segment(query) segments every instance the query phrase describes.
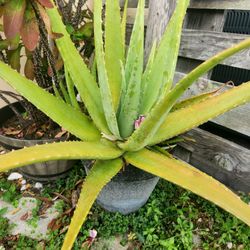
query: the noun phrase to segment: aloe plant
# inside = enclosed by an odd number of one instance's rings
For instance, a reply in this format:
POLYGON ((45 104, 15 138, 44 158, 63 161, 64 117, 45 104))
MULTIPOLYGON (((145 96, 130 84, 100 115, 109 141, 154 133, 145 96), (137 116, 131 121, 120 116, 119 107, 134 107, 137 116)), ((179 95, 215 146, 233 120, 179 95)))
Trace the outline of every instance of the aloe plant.
POLYGON ((82 187, 81 194, 64 242, 62 249, 71 249, 79 231, 92 205, 101 189, 124 167, 124 160, 129 164, 188 189, 223 208, 243 221, 250 226, 250 207, 235 194, 213 178, 186 163, 175 159, 157 145, 184 132, 193 128, 226 111, 250 101, 250 82, 221 93, 214 92, 208 93, 180 102, 178 100, 188 87, 202 75, 223 60, 243 49, 250 47, 250 38, 216 55, 195 69, 181 80, 176 86, 172 86, 180 41, 182 23, 190 0, 179 0, 175 11, 159 45, 154 45, 149 59, 144 70, 143 47, 144 31, 144 0, 139 0, 138 9, 130 43, 127 53, 125 53, 125 33, 126 16, 121 21, 118 0, 106 0, 106 15, 104 40, 102 32, 102 0, 94 0, 94 25, 97 73, 98 77, 90 71, 75 48, 56 8, 47 9, 54 32, 64 34, 61 38, 57 39, 57 45, 66 67, 69 81, 70 99, 75 98, 72 94, 72 84, 76 87, 86 108, 87 112, 82 112, 75 102, 66 102, 46 92, 5 64, 0 61, 0 76, 21 94, 56 122, 80 139, 80 141, 55 143, 22 149, 0 156, 0 171, 6 171, 28 164, 44 161, 62 159, 92 159, 96 160, 82 187))

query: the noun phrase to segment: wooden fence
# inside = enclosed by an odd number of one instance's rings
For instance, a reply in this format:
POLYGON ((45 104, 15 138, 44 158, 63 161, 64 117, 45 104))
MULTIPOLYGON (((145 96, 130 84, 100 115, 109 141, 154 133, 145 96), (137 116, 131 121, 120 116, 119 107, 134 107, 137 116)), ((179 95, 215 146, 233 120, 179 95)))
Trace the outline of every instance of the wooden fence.
MULTIPOLYGON (((194 138, 196 142, 181 143, 175 154, 179 157, 185 160, 200 169, 212 175, 234 189, 249 192, 250 190, 250 104, 247 104, 218 117, 204 127, 207 131, 200 128, 190 131, 187 135, 194 138)), ((245 39, 248 35, 229 33, 223 32, 224 26, 228 11, 233 10, 250 10, 250 0, 192 0, 188 10, 184 24, 175 80, 176 82, 188 72, 205 60, 209 58, 218 52, 232 45, 245 39)), ((170 17, 175 5, 175 0, 149 0, 149 5, 147 2, 146 19, 147 30, 146 41, 146 49, 151 48, 152 40, 161 36, 170 17)), ((208 91, 222 86, 222 83, 209 80, 213 72, 210 72, 200 79, 187 91, 187 95, 195 94, 208 91)), ((221 63, 227 66, 250 70, 250 50, 244 50, 221 63)), ((128 40, 130 35, 135 16, 137 1, 131 0, 129 4, 128 19, 128 40)))

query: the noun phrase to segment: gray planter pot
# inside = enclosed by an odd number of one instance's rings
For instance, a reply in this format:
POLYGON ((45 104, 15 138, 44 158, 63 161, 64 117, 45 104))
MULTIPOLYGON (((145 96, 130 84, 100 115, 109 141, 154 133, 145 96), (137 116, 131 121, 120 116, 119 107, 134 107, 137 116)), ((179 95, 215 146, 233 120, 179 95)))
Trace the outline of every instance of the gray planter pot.
MULTIPOLYGON (((144 205, 147 201, 159 180, 159 177, 154 176, 141 170, 129 165, 122 171, 115 176, 103 189, 99 195, 97 199, 97 203, 102 207, 107 210, 111 212, 119 212, 123 214, 128 214, 136 211, 144 205)), ((92 165, 88 162, 84 162, 84 166, 87 173, 92 165)))
MULTIPOLYGON (((63 160, 58 161, 50 161, 29 165, 18 169, 24 176, 35 181, 39 181, 44 182, 51 181, 59 178, 65 176, 72 167, 75 161, 63 160)), ((20 148, 33 146, 35 145, 49 143, 59 141, 64 141, 66 138, 47 140, 30 140, 16 139, 1 135, 0 136, 0 144, 5 148, 9 150, 22 149, 20 148)), ((0 114, 1 120, 0 125, 5 121, 13 116, 12 111, 7 107, 3 107, 5 108, 0 109, 0 114)), ((16 108, 19 108, 18 103, 16 108)))

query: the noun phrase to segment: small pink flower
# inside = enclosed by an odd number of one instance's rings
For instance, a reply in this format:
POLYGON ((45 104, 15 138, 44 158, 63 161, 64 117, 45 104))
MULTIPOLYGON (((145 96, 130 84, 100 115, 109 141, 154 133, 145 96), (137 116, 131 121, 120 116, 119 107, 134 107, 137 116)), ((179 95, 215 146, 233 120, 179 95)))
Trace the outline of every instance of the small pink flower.
POLYGON ((89 232, 89 236, 91 239, 95 239, 97 235, 97 231, 93 229, 94 230, 90 230, 89 232))
POLYGON ((144 121, 146 117, 144 115, 140 115, 138 119, 135 121, 134 125, 135 129, 138 129, 143 121, 144 121))

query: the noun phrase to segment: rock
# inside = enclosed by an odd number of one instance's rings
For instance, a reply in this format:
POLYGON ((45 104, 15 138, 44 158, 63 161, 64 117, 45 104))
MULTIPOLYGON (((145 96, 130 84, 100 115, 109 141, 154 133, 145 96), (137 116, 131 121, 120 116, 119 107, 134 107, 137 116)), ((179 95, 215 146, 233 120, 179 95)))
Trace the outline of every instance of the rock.
POLYGON ((8 180, 11 181, 21 179, 23 177, 20 173, 14 172, 12 173, 8 176, 8 180))

